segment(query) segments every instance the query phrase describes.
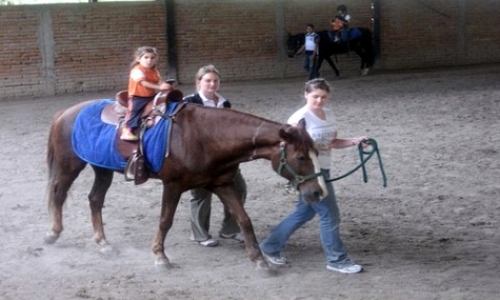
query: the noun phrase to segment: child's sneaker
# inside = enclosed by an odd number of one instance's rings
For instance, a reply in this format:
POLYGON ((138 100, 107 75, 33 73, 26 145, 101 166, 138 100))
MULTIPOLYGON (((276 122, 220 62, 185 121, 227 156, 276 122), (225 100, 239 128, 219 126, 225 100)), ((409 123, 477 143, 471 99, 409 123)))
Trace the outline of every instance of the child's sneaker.
POLYGON ((137 141, 138 139, 138 137, 132 133, 130 128, 126 127, 125 126, 122 130, 122 132, 120 138, 122 140, 133 141, 137 141))

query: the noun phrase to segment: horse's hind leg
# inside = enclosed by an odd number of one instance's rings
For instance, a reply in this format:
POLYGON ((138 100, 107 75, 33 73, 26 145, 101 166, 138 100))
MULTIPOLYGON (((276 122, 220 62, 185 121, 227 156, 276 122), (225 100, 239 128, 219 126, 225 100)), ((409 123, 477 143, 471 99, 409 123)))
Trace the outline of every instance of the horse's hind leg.
POLYGON ((361 46, 357 46, 355 50, 355 53, 361 58, 360 73, 363 76, 368 75, 369 70, 367 58, 367 54, 361 46))
POLYGON ((99 244, 101 253, 108 254, 113 252, 113 250, 107 241, 104 232, 102 216, 102 209, 104 204, 105 196, 110 186, 111 186, 114 172, 110 170, 94 166, 92 166, 94 170, 95 177, 92 189, 88 196, 89 204, 91 210, 93 230, 94 230, 94 238, 95 242, 99 244))
POLYGON ((87 164, 76 159, 64 159, 63 162, 58 162, 54 160, 49 163, 50 176, 47 191, 49 213, 52 218, 52 224, 51 229, 47 234, 44 241, 49 244, 56 242, 63 230, 63 221, 62 210, 70 188, 72 184, 86 165, 87 164))

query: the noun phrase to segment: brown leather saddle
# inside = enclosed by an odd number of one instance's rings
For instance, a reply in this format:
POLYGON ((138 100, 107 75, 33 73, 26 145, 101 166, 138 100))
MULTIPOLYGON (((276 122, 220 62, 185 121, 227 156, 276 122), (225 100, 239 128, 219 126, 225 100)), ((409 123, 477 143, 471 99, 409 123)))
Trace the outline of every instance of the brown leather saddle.
MULTIPOLYGON (((125 117, 131 108, 131 101, 129 101, 128 92, 127 90, 122 90, 115 95, 116 101, 104 108, 101 114, 101 119, 103 122, 121 127, 125 117)), ((148 120, 147 126, 148 128, 154 126, 157 122, 159 117, 165 112, 166 104, 170 102, 177 102, 182 100, 183 95, 181 91, 177 90, 173 90, 166 94, 158 94, 153 101, 147 104, 142 113, 141 118, 148 120)))
POLYGON ((146 168, 142 151, 142 136, 145 129, 155 126, 165 112, 168 103, 181 101, 183 97, 183 93, 178 90, 173 90, 165 94, 158 94, 144 109, 141 116, 141 123, 140 132, 135 133, 139 136, 139 141, 128 141, 120 139, 121 129, 128 114, 131 108, 131 100, 129 100, 128 91, 124 90, 117 93, 115 97, 116 101, 106 106, 101 113, 101 119, 104 123, 115 125, 117 129, 115 137, 115 144, 118 154, 128 160, 124 173, 126 180, 134 180, 136 184, 144 183, 149 178, 147 169, 146 168))

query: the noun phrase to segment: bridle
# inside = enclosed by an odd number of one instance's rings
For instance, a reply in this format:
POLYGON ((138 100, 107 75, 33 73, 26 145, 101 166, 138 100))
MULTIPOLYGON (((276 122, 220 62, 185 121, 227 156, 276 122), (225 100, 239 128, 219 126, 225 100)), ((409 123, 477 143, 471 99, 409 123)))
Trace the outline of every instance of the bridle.
POLYGON ((286 152, 286 146, 287 146, 286 142, 281 142, 280 145, 280 155, 279 164, 276 170, 277 173, 281 175, 284 169, 285 169, 294 177, 290 182, 294 187, 297 191, 300 184, 308 180, 314 179, 320 176, 323 176, 321 172, 311 174, 304 176, 297 174, 293 168, 288 164, 287 165, 286 152))

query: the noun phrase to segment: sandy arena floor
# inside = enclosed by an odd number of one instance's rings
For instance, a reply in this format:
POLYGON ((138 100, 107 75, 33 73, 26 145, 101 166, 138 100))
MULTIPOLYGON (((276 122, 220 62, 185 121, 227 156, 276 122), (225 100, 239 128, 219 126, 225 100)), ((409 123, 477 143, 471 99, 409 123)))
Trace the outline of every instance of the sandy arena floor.
MULTIPOLYGON (((395 73, 379 73, 364 77, 348 74, 339 79, 329 78, 334 90, 330 106, 337 116, 341 136, 369 135, 379 142, 389 186, 384 189, 376 160, 369 161, 369 182, 364 183, 360 172, 335 183, 342 219, 341 232, 351 258, 365 267, 365 273, 348 276, 327 271, 320 243, 317 218, 307 224, 292 237, 284 254, 291 263, 280 269, 277 277, 261 277, 246 255, 242 244, 224 240, 218 248, 204 248, 189 241, 188 193, 183 194, 172 230, 167 236, 166 247, 170 260, 177 267, 166 272, 156 270, 150 246, 158 224, 161 184, 153 179, 138 188, 117 173, 107 197, 104 213, 105 227, 108 239, 121 253, 117 258, 109 259, 100 256, 98 247, 93 241, 87 197, 92 181, 92 171, 88 167, 74 184, 64 212, 65 230, 56 245, 45 245, 42 240, 50 225, 45 198, 46 175, 45 148, 52 115, 58 110, 85 100, 113 97, 115 91, 2 102, 0 106, 1 131, 0 202, 0 300, 59 299, 141 300, 152 299, 371 299, 497 299, 500 289, 500 199, 500 70, 498 66, 395 73)), ((258 239, 265 237, 272 227, 294 208, 294 197, 283 192, 284 180, 273 172, 268 161, 257 161, 241 165, 249 191, 246 209, 252 219, 258 239)), ((233 102, 234 108, 282 122, 302 104, 302 80, 283 81, 223 83, 221 93, 233 102)), ((337 150, 333 175, 338 176, 354 167, 358 161, 355 149, 337 150)), ((217 236, 222 216, 222 204, 215 200, 211 232, 217 236)), ((186 94, 193 91, 190 84, 180 87, 186 94)))

